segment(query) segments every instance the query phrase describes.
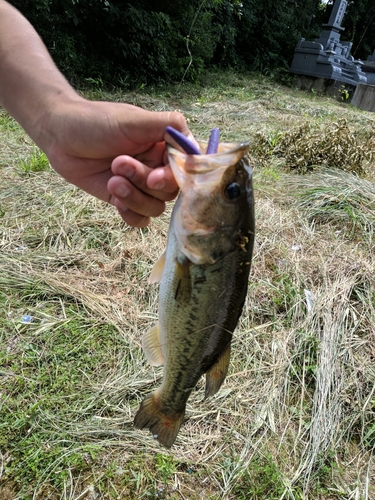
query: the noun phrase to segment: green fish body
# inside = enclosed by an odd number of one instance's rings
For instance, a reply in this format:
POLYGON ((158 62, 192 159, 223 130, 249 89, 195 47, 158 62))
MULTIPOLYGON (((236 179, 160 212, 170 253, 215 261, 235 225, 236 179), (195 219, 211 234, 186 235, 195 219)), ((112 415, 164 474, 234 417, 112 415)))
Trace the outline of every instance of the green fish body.
POLYGON ((159 323, 143 337, 143 348, 150 363, 155 366, 165 364, 161 387, 144 399, 136 415, 134 423, 137 428, 149 428, 156 439, 167 448, 171 447, 176 438, 184 417, 187 400, 201 376, 206 373, 205 398, 213 395, 220 389, 228 370, 232 335, 241 314, 247 290, 254 239, 254 205, 252 183, 252 172, 247 156, 248 144, 220 144, 218 153, 210 155, 187 155, 169 147, 169 156, 172 169, 181 191, 173 211, 170 224, 166 251, 156 264, 150 278, 150 282, 160 281, 159 310, 159 323))

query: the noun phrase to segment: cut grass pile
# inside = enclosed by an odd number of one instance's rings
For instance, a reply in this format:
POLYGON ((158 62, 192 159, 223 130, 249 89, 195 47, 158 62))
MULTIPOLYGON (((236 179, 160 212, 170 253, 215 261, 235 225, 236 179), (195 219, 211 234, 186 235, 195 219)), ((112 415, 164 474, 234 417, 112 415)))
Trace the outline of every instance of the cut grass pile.
POLYGON ((87 94, 93 98, 123 100, 154 110, 179 109, 184 112, 196 137, 207 139, 211 127, 220 126, 223 140, 251 140, 256 202, 257 235, 248 294, 243 314, 234 337, 229 376, 217 396, 203 402, 204 380, 199 383, 188 402, 187 418, 171 451, 161 448, 149 433, 133 429, 133 419, 143 397, 159 384, 162 368, 150 368, 141 350, 141 337, 157 318, 158 286, 146 284, 152 266, 165 246, 171 208, 142 231, 124 225, 113 209, 66 183, 45 164, 45 158, 5 112, 0 113, 0 360, 0 499, 164 499, 370 499, 375 497, 375 362, 374 164, 372 156, 349 172, 330 168, 318 168, 310 175, 291 174, 284 156, 255 147, 259 131, 271 138, 308 125, 318 130, 333 130, 338 120, 345 120, 363 151, 372 132, 372 115, 324 97, 300 92, 256 76, 209 75, 203 84, 125 94, 87 94))
POLYGON ((306 173, 313 170, 322 165, 353 172, 364 175, 366 165, 375 159, 375 139, 370 128, 364 135, 363 130, 352 132, 346 119, 341 118, 338 122, 324 123, 319 126, 308 121, 290 130, 277 132, 276 134, 257 133, 257 153, 264 151, 264 159, 266 163, 270 155, 279 157, 288 169, 301 173, 306 173))

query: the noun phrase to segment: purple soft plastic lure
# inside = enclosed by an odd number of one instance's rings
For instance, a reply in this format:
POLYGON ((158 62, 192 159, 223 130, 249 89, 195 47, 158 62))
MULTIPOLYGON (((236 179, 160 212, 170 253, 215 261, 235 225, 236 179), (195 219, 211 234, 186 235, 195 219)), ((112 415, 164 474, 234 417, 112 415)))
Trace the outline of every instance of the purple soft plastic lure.
MULTIPOLYGON (((194 143, 188 139, 188 138, 172 127, 168 126, 166 129, 166 131, 186 153, 189 154, 201 155, 201 153, 194 143)), ((217 153, 219 142, 220 132, 218 128, 214 128, 211 132, 207 147, 206 154, 213 154, 217 153)))
POLYGON ((216 154, 218 149, 220 134, 220 130, 217 128, 213 128, 211 132, 207 147, 206 154, 216 154))
POLYGON ((187 154, 191 154, 200 155, 201 153, 194 143, 192 142, 186 137, 181 133, 172 127, 168 126, 166 129, 166 131, 176 142, 187 154))

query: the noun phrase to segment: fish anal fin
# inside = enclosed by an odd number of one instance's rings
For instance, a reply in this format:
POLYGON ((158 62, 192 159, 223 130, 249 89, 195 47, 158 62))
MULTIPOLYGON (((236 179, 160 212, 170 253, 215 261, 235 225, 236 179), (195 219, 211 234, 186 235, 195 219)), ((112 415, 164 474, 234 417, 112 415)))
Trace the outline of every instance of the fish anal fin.
POLYGON ((142 340, 142 347, 146 357, 151 366, 161 366, 164 362, 164 358, 161 347, 160 333, 159 328, 159 323, 156 323, 150 330, 143 335, 142 340))
POLYGON ((175 413, 171 415, 167 415, 161 411, 160 404, 160 394, 158 390, 147 396, 143 401, 135 417, 134 422, 135 427, 139 429, 148 428, 158 442, 167 448, 170 448, 173 444, 176 438, 182 423, 184 416, 184 412, 180 413, 175 413))
POLYGON ((228 344, 214 365, 206 373, 205 399, 217 393, 221 386, 224 381, 228 371, 230 356, 230 344, 228 344))
POLYGON ((165 252, 163 252, 163 253, 155 263, 153 267, 150 275, 148 279, 148 283, 151 284, 156 283, 161 281, 165 265, 165 252))

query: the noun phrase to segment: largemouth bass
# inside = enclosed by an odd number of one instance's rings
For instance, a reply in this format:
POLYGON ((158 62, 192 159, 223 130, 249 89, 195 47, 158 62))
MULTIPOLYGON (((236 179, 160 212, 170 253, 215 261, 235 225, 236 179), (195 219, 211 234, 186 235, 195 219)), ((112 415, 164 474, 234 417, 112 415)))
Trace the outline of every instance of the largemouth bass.
POLYGON ((187 400, 201 376, 206 373, 205 398, 213 395, 220 389, 228 370, 232 335, 241 314, 246 295, 254 241, 254 205, 252 183, 252 171, 246 154, 250 145, 221 143, 217 153, 205 155, 185 154, 169 146, 168 153, 172 170, 180 188, 180 193, 173 210, 168 235, 166 251, 153 268, 149 282, 160 281, 159 310, 159 320, 157 325, 144 335, 142 342, 145 355, 152 366, 164 365, 163 379, 160 387, 144 399, 135 417, 134 423, 137 428, 148 428, 159 442, 168 448, 174 443, 184 417, 187 400))

